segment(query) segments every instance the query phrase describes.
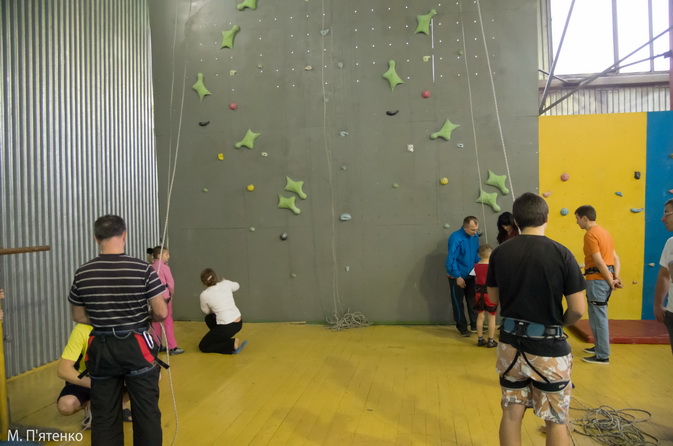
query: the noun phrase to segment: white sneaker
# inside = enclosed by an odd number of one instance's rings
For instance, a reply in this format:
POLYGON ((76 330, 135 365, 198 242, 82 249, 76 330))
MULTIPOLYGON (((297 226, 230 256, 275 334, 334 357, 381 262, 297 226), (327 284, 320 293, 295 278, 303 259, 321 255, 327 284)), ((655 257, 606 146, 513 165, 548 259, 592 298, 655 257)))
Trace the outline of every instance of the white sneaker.
POLYGON ((85 430, 89 430, 91 429, 92 419, 92 414, 90 409, 90 405, 86 405, 84 408, 84 417, 82 422, 82 426, 85 430))

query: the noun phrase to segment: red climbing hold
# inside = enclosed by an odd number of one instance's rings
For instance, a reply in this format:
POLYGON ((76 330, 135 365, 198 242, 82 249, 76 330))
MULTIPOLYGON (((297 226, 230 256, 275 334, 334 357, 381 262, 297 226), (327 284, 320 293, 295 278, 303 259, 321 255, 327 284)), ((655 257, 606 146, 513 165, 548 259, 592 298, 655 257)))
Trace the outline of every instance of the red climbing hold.
POLYGON ((237 108, 237 103, 233 102, 229 104, 229 108, 232 110, 236 110, 237 108))
POLYGON ((429 98, 431 96, 431 92, 428 90, 424 90, 422 93, 422 97, 425 98, 429 98))

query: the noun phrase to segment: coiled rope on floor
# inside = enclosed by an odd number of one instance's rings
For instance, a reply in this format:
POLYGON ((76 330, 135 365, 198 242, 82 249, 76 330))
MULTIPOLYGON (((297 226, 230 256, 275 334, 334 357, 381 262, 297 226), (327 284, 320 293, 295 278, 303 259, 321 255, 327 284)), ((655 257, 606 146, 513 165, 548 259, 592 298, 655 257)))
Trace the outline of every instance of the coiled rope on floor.
POLYGON ((340 316, 335 313, 334 318, 326 318, 328 328, 332 330, 339 331, 346 329, 366 327, 372 325, 372 322, 367 319, 361 312, 350 313, 350 308, 347 312, 340 316))
POLYGON ((603 405, 596 408, 590 408, 580 402, 576 398, 571 399, 582 407, 570 407, 571 410, 586 412, 582 418, 575 418, 570 421, 574 429, 572 432, 589 437, 596 441, 606 445, 615 446, 620 446, 624 445, 635 446, 658 445, 659 441, 656 437, 641 430, 636 424, 646 422, 652 417, 651 413, 645 410, 635 408, 615 409, 609 406, 603 405))

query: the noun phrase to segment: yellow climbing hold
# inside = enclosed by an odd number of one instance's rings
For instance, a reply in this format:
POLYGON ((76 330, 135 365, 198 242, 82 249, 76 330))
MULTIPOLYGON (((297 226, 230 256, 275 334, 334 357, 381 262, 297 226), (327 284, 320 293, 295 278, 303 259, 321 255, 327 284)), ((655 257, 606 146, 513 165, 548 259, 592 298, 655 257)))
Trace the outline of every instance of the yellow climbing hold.
POLYGON ((224 155, 223 153, 219 153, 217 156, 219 160, 222 160, 220 161, 224 160, 224 155))
POLYGON ((448 178, 444 177, 440 179, 440 183, 443 185, 449 184, 447 183, 449 182, 448 178))
POLYGON ((252 184, 251 184, 247 186, 247 190, 252 192, 253 190, 254 192, 255 186, 252 184))

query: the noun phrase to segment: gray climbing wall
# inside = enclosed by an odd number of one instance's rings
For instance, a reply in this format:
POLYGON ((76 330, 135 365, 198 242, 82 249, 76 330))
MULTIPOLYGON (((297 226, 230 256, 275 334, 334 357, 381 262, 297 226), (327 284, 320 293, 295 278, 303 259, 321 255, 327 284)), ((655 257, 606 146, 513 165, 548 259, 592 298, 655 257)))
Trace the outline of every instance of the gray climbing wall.
POLYGON ((497 211, 475 202, 480 190, 496 194, 502 210, 511 210, 512 196, 484 183, 489 171, 508 176, 507 187, 516 194, 536 190, 538 182, 537 129, 536 4, 534 0, 436 2, 424 0, 411 2, 380 0, 258 0, 257 10, 237 11, 237 0, 175 1, 150 0, 154 65, 155 116, 162 210, 165 217, 169 181, 176 166, 167 231, 178 295, 174 302, 175 319, 199 319, 200 270, 208 266, 242 285, 235 298, 247 321, 321 321, 339 311, 360 311, 375 322, 448 322, 451 314, 444 264, 447 239, 467 215, 476 215, 482 222, 482 241, 495 245, 497 211), (417 17, 435 8, 430 35, 416 34, 417 17), (404 82, 393 90, 382 76, 391 60, 396 61, 396 71, 404 82), (429 138, 448 119, 459 126, 449 140, 429 138), (278 194, 294 198, 301 214, 277 208, 278 194), (305 200, 286 190, 286 176, 304 183, 305 200), (260 133, 252 149, 233 147, 250 130, 260 133), (233 48, 220 48, 222 33, 239 25, 233 48), (192 87, 200 72, 210 93, 201 100, 192 87), (488 65, 490 61, 504 143, 503 147, 488 65), (339 221, 344 212, 352 215, 351 221, 339 221))

